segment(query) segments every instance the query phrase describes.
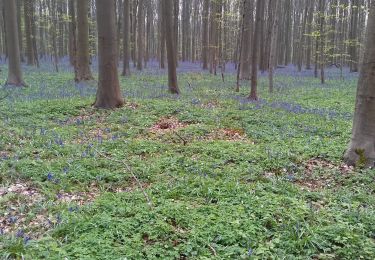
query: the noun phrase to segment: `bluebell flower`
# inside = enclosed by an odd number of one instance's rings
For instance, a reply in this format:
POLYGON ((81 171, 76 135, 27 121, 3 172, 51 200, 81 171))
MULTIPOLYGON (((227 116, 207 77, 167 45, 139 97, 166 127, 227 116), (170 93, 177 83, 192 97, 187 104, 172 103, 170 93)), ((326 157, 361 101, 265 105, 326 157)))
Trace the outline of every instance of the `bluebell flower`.
POLYGON ((28 236, 24 237, 24 244, 26 244, 32 239, 28 236))
POLYGON ((52 174, 50 171, 47 175, 47 179, 50 181, 52 181, 54 178, 53 172, 52 174))
POLYGON ((22 230, 18 230, 16 234, 17 239, 18 238, 22 238, 24 235, 24 231, 22 230))

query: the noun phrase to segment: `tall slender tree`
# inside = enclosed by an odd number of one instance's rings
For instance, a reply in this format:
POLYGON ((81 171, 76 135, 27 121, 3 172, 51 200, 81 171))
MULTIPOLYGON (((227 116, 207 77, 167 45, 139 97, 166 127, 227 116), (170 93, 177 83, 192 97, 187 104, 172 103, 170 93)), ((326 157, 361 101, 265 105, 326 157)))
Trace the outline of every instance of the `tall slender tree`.
POLYGON ((95 108, 112 109, 122 107, 124 103, 124 101, 121 94, 117 66, 117 59, 118 55, 117 50, 117 34, 115 12, 115 0, 96 0, 97 14, 98 45, 99 71, 99 79, 96 100, 94 104, 95 108))
POLYGON ((70 63, 74 68, 76 65, 77 45, 76 32, 77 25, 76 22, 76 15, 75 0, 69 0, 68 4, 69 22, 69 55, 70 63))
POLYGON ((176 58, 175 46, 175 42, 173 26, 173 18, 172 14, 173 0, 163 0, 162 3, 164 12, 163 12, 166 25, 166 44, 167 48, 168 70, 168 79, 169 91, 174 94, 179 94, 180 92, 178 86, 176 68, 177 59, 176 58))
POLYGON ((88 0, 77 0, 77 32, 78 30, 77 37, 77 59, 75 71, 75 81, 78 82, 94 80, 90 69, 90 62, 89 39, 89 25, 88 20, 89 4, 88 0))
POLYGON ((206 70, 208 69, 208 59, 209 41, 208 43, 209 37, 209 33, 208 35, 209 27, 209 5, 210 1, 208 0, 204 0, 203 9, 203 22, 202 27, 203 25, 202 36, 202 57, 203 69, 206 70))
POLYGON ((360 73, 358 85, 356 106, 353 125, 352 138, 347 151, 344 157, 346 162, 351 165, 368 166, 375 167, 375 106, 375 88, 374 84, 375 78, 375 44, 374 46, 375 38, 375 1, 371 1, 370 12, 368 23, 367 36, 363 64, 360 73))
POLYGON ((257 0, 256 12, 255 31, 254 30, 253 44, 252 53, 253 51, 252 60, 251 87, 251 92, 249 98, 249 99, 253 100, 257 100, 258 98, 257 91, 257 87, 258 81, 257 83, 258 73, 258 64, 259 50, 259 46, 260 42, 259 42, 261 31, 261 24, 262 16, 264 15, 265 1, 261 0, 257 0))
POLYGON ((144 26, 145 22, 144 11, 144 0, 139 0, 138 3, 138 33, 138 37, 137 41, 138 45, 137 67, 138 70, 143 70, 143 66, 144 48, 144 26))
POLYGON ((130 54, 131 56, 130 49, 131 36, 130 21, 130 0, 124 0, 123 7, 124 8, 123 13, 124 11, 123 18, 123 47, 123 70, 122 75, 125 76, 129 76, 130 74, 130 54))
POLYGON ((9 69, 8 70, 8 77, 5 85, 18 86, 25 86, 22 74, 21 66, 19 45, 18 36, 17 14, 16 9, 16 2, 13 0, 3 0, 4 6, 5 23, 6 27, 7 48, 9 57, 8 62, 9 69))

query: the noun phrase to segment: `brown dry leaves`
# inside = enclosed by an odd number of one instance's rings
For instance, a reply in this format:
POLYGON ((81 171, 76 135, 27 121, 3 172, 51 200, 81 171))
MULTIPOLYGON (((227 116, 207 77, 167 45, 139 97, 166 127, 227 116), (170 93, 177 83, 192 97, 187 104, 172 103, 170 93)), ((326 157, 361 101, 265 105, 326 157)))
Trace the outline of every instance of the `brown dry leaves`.
POLYGON ((242 141, 248 141, 247 137, 244 130, 242 129, 217 129, 213 131, 207 136, 206 135, 206 140, 221 140, 237 142, 242 141))
POLYGON ((162 117, 164 118, 160 118, 159 121, 150 128, 149 127, 149 132, 156 134, 159 134, 168 133, 182 129, 188 126, 187 124, 182 123, 175 117, 162 117))
POLYGON ((304 163, 303 162, 304 171, 301 179, 295 182, 298 186, 309 191, 314 191, 326 188, 334 188, 340 185, 335 177, 332 173, 338 173, 341 175, 347 175, 353 173, 354 168, 344 164, 337 165, 333 163, 323 159, 317 158, 313 158, 304 163))

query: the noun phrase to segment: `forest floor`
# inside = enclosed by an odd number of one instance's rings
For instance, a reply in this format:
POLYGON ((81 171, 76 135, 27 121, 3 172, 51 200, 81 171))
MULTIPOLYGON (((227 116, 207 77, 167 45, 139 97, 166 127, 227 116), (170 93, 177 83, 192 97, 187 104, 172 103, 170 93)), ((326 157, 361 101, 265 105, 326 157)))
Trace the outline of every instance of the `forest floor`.
MULTIPOLYGON (((243 82, 240 93, 234 93, 235 73, 230 69, 223 82, 221 76, 212 76, 199 70, 199 65, 181 64, 179 71, 179 82, 182 93, 179 97, 167 94, 165 72, 152 67, 141 73, 135 73, 129 78, 121 78, 121 85, 126 102, 125 107, 114 111, 104 111, 91 108, 96 90, 95 82, 90 85, 74 85, 71 70, 60 66, 60 72, 56 74, 48 64, 43 64, 41 69, 24 67, 24 73, 28 88, 0 90, 0 97, 8 95, 0 104, 0 258, 49 259, 314 259, 375 259, 375 171, 354 169, 342 163, 341 159, 350 138, 356 87, 357 75, 345 72, 343 81, 338 70, 329 70, 327 84, 322 85, 312 77, 312 71, 298 73, 292 68, 278 69, 274 95, 267 94, 267 79, 265 74, 260 76, 259 101, 251 102, 246 99, 249 88, 248 82, 243 82)), ((0 75, 0 82, 5 82, 6 70, 4 65, 0 75)))

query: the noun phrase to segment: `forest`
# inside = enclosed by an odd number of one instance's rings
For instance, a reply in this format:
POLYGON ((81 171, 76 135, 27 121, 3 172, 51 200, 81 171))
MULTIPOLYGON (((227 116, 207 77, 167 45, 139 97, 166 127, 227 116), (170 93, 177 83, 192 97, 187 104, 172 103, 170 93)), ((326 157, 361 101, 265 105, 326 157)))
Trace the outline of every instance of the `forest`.
POLYGON ((375 259, 375 0, 0 0, 0 259, 304 259, 375 259))

